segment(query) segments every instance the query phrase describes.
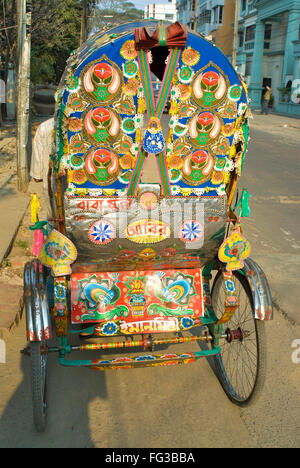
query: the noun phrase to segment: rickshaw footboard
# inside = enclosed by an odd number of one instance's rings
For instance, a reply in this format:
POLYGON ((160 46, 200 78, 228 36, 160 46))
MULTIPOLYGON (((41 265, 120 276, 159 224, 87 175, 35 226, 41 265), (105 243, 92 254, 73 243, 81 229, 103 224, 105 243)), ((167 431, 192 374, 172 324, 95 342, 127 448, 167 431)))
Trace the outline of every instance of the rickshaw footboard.
POLYGON ((197 352, 192 352, 177 354, 173 353, 161 354, 150 354, 128 357, 129 356, 120 357, 110 360, 106 359, 80 360, 70 360, 63 356, 59 357, 59 363, 63 366, 72 367, 81 366, 88 367, 94 370, 102 370, 125 369, 139 367, 146 367, 170 365, 190 363, 196 361, 202 357, 206 357, 218 354, 221 348, 217 347, 213 349, 204 350, 197 352))

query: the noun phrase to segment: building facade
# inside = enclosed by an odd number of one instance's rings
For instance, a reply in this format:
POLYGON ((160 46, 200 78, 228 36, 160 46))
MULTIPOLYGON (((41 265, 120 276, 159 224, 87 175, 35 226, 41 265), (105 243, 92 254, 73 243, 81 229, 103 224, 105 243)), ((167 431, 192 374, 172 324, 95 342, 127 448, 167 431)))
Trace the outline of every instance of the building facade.
POLYGON ((178 21, 177 20, 177 15, 176 0, 168 0, 168 3, 164 3, 162 4, 158 3, 148 4, 145 6, 144 13, 144 17, 145 19, 168 20, 172 22, 178 21))
POLYGON ((263 86, 267 84, 272 87, 273 107, 276 111, 286 114, 300 116, 300 0, 240 0, 239 11, 239 29, 237 63, 238 68, 248 84, 249 93, 252 108, 260 108, 263 86))
POLYGON ((194 29, 195 21, 195 5, 197 5, 196 26, 197 32, 210 37, 225 55, 232 54, 233 32, 234 10, 234 0, 198 0, 198 3, 193 0, 179 0, 177 4, 178 10, 178 20, 192 29, 194 29))

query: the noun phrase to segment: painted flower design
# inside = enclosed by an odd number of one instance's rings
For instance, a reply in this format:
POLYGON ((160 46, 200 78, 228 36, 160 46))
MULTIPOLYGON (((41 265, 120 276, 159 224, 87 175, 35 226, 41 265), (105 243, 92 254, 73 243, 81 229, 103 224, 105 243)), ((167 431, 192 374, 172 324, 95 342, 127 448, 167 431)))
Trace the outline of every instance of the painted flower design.
POLYGON ((140 258, 144 259, 145 260, 151 260, 157 255, 156 251, 155 251, 151 248, 146 248, 138 254, 140 258))
POLYGON ((98 107, 100 108, 96 108, 92 113, 92 121, 97 127, 100 123, 101 124, 104 126, 108 126, 111 120, 110 112, 105 108, 103 107, 98 107))
POLYGON ((194 73, 192 69, 191 68, 187 66, 183 66, 182 68, 178 70, 178 80, 184 83, 189 83, 192 79, 194 73))
POLYGON ((162 256, 167 258, 176 255, 176 249, 172 247, 166 249, 162 252, 162 256))
POLYGON ((127 82, 124 87, 124 91, 126 95, 133 96, 136 94, 139 86, 139 83, 137 79, 135 78, 129 78, 127 82))
POLYGON ((204 88, 205 87, 211 88, 217 85, 219 80, 219 75, 215 72, 213 71, 209 71, 205 73, 202 78, 202 83, 204 84, 204 88))
POLYGON ((77 118, 70 118, 68 121, 68 127, 70 131, 76 133, 74 132, 79 132, 82 128, 82 122, 77 118))
POLYGON ((199 52, 194 49, 193 49, 190 47, 189 47, 183 51, 182 56, 182 60, 184 64, 191 66, 193 66, 197 64, 200 58, 200 56, 199 52))
POLYGON ((183 242, 192 242, 200 238, 203 232, 202 226, 196 221, 191 220, 186 222, 182 225, 180 232, 180 237, 183 242))
POLYGON ((233 282, 234 281, 228 280, 225 282, 226 288, 227 290, 231 292, 234 292, 235 290, 235 286, 233 282))
POLYGON ((126 153, 120 160, 120 165, 122 168, 123 169, 131 169, 133 167, 134 161, 134 160, 131 154, 130 153, 126 153))
POLYGON ((155 356, 150 355, 146 355, 144 356, 140 356, 136 358, 136 361, 141 361, 154 360, 156 359, 155 356))
POLYGON ((235 243, 231 246, 232 247, 226 246, 225 250, 225 254, 229 257, 234 257, 239 258, 242 253, 244 252, 245 248, 245 244, 243 241, 239 241, 235 243))
POLYGON ((55 286, 55 290, 54 293, 56 298, 59 299, 64 299, 66 296, 66 287, 64 285, 60 284, 59 284, 55 286))
POLYGON ((135 255, 136 255, 134 251, 130 251, 130 250, 123 249, 118 255, 116 259, 116 261, 121 262, 129 260, 135 257, 135 255))
POLYGON ((116 323, 112 322, 108 322, 103 326, 102 331, 102 333, 105 335, 114 335, 117 331, 117 327, 116 323))
POLYGON ((183 317, 181 320, 181 326, 185 329, 187 329, 193 327, 194 323, 194 320, 188 317, 183 317))
POLYGON ((45 246, 46 255, 53 259, 57 261, 63 261, 69 256, 70 252, 69 247, 66 245, 68 244, 62 245, 54 241, 51 242, 48 242, 45 246))
POLYGON ((85 173, 83 169, 78 170, 80 171, 74 171, 72 175, 72 179, 75 184, 83 184, 86 180, 86 178, 85 173))
POLYGON ((183 166, 183 162, 180 155, 174 154, 169 157, 169 167, 172 169, 179 169, 183 166))
POLYGON ((214 115, 208 112, 204 112, 199 115, 197 119, 197 123, 198 123, 200 128, 203 128, 207 129, 207 127, 212 126, 214 121, 214 115))
POLYGON ((228 91, 228 96, 231 101, 237 101, 240 99, 242 92, 242 87, 238 85, 234 85, 230 87, 228 91))
POLYGON ((103 80, 104 81, 112 77, 113 74, 112 67, 108 64, 104 62, 102 62, 98 64, 93 68, 93 72, 99 80, 103 80))
POLYGON ((138 71, 138 65, 136 61, 128 61, 130 62, 126 62, 123 66, 123 72, 125 77, 130 78, 136 76, 136 75, 138 71))
POLYGON ((128 60, 132 60, 137 57, 137 53, 135 49, 135 41, 133 40, 127 40, 123 45, 120 50, 120 53, 122 57, 128 60))
POLYGON ((98 245, 103 245, 108 243, 112 241, 115 236, 114 227, 108 222, 104 221, 100 220, 102 221, 98 221, 92 225, 89 231, 89 237, 92 242, 98 245))
POLYGON ((182 101, 184 100, 184 101, 188 99, 191 95, 191 90, 190 86, 187 85, 182 83, 179 83, 177 87, 178 91, 178 99, 182 101))

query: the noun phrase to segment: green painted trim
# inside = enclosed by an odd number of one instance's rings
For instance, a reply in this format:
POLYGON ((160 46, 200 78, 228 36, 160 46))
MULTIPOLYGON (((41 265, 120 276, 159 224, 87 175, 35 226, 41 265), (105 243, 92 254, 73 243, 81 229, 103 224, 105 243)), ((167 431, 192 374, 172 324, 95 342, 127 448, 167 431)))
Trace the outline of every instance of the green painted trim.
MULTIPOLYGON (((78 367, 82 366, 89 367, 93 366, 94 367, 101 367, 101 362, 96 363, 95 360, 68 360, 63 357, 59 357, 59 364, 66 367, 78 367)), ((203 357, 212 356, 220 353, 221 351, 220 347, 216 346, 215 348, 211 349, 204 350, 197 352, 193 352, 194 356, 191 356, 191 359, 197 360, 203 357)), ((132 361, 128 361, 128 367, 133 363, 136 365, 133 367, 145 367, 145 363, 149 364, 150 361, 155 365, 156 360, 152 359, 154 360, 149 361, 145 360, 138 361, 136 360, 132 361)), ((113 361, 103 358, 102 361, 106 361, 108 365, 108 368, 118 367, 121 363, 114 363, 113 361)), ((189 359, 187 357, 179 358, 186 353, 182 352, 178 355, 179 360, 189 359)), ((168 360, 166 357, 166 363, 168 360)), ((125 358, 126 356, 121 355, 125 358)), ((160 360, 161 358, 156 359, 160 360)))

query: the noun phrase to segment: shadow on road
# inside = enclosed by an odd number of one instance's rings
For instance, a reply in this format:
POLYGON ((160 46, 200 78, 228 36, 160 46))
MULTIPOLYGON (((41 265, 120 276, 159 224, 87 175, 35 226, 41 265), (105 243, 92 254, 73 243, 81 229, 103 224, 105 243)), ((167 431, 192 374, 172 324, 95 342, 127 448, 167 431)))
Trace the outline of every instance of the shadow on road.
MULTIPOLYGON (((22 355, 20 360, 21 372, 23 379, 19 384, 16 390, 4 409, 0 423, 0 448, 30 448, 53 447, 62 448, 77 447, 94 447, 90 434, 89 419, 89 403, 96 399, 107 399, 105 376, 104 372, 92 372, 88 369, 81 368, 71 369, 60 366, 57 361, 57 355, 49 355, 48 360, 48 382, 47 386, 48 418, 46 431, 41 434, 36 432, 33 422, 31 395, 31 362, 29 357, 22 355)), ((99 422, 99 431, 105 431, 105 422, 102 418, 99 422)), ((12 381, 11 385, 14 386, 13 367, 8 371, 12 381)), ((3 385, 0 391, 1 404, 5 395, 1 396, 3 385)), ((16 359, 18 350, 12 353, 16 359)), ((8 367, 11 362, 7 362, 8 367)))

